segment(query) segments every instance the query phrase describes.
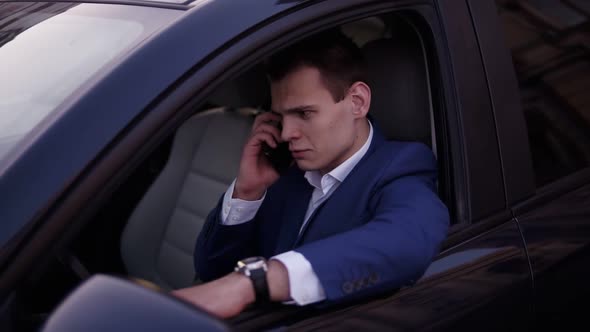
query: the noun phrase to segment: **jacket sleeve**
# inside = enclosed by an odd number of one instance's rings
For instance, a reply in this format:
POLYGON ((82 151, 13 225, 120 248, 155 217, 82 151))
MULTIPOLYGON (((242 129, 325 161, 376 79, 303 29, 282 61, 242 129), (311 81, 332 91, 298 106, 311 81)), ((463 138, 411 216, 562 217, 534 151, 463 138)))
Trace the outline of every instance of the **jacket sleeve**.
MULTIPOLYGON (((424 154, 418 153, 417 167, 408 167, 404 174, 397 174, 393 171, 389 172, 392 176, 384 175, 369 201, 370 210, 373 212, 369 221, 360 227, 313 242, 305 244, 295 250, 305 256, 310 262, 324 288, 328 302, 338 302, 392 290, 415 282, 424 272, 439 249, 440 245, 446 236, 449 223, 449 215, 446 207, 439 199, 435 189, 436 170, 434 157, 424 158, 424 154)), ((403 165, 411 165, 415 160, 405 160, 403 165)), ((400 163, 389 165, 399 168, 400 163)))
POLYGON ((202 281, 208 281, 219 278, 232 271, 237 261, 245 257, 254 256, 255 230, 256 224, 255 220, 236 225, 221 225, 220 214, 223 202, 223 195, 215 208, 210 212, 200 233, 197 240, 194 252, 194 261, 196 274, 196 278, 202 281))

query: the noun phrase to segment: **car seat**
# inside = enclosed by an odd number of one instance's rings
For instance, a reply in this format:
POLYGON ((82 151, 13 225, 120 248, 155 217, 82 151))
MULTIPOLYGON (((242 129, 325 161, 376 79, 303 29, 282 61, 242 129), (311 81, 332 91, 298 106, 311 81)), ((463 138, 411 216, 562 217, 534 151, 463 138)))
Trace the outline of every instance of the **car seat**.
POLYGON ((436 155, 436 146, 431 134, 434 129, 431 113, 431 100, 429 91, 426 61, 420 38, 412 26, 398 18, 395 23, 388 28, 387 37, 370 41, 361 48, 367 62, 368 80, 372 93, 371 105, 369 114, 380 130, 389 140, 412 141, 419 141, 431 147, 436 155))
POLYGON ((121 253, 124 264, 130 276, 150 281, 167 290, 190 286, 194 282, 195 274, 193 263, 193 253, 196 240, 208 214, 237 175, 242 147, 250 133, 253 117, 258 109, 242 106, 246 105, 257 106, 262 105, 267 97, 263 91, 269 90, 265 87, 266 79, 260 71, 252 71, 226 84, 216 91, 208 101, 212 103, 226 106, 212 109, 196 114, 184 123, 176 132, 169 158, 162 171, 140 201, 130 217, 121 237, 121 253))

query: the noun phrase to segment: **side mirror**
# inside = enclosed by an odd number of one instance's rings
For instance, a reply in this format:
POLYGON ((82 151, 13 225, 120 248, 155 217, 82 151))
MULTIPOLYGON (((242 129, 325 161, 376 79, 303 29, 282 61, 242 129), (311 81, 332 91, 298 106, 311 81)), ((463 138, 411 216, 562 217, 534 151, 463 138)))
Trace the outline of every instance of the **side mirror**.
POLYGON ((165 294, 160 293, 126 280, 120 278, 104 275, 97 275, 90 278, 82 284, 65 299, 55 310, 41 329, 42 332, 72 331, 95 332, 140 331, 230 331, 229 327, 224 323, 201 310, 165 294))

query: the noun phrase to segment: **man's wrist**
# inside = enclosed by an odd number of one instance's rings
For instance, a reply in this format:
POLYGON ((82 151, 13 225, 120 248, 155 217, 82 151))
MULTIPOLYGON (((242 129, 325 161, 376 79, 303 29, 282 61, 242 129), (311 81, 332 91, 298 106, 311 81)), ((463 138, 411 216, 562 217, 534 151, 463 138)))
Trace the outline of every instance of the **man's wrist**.
MULTIPOLYGON (((288 273, 286 267, 279 260, 268 260, 267 280, 270 300, 274 302, 284 302, 290 300, 290 293, 288 273)), ((250 278, 239 272, 233 272, 226 277, 231 278, 233 283, 236 285, 237 293, 246 306, 256 302, 256 294, 254 284, 250 278)))
POLYGON ((245 189, 241 187, 237 181, 236 182, 233 194, 232 193, 232 198, 242 199, 243 200, 250 201, 254 201, 258 200, 262 198, 266 190, 265 188, 261 189, 245 189))

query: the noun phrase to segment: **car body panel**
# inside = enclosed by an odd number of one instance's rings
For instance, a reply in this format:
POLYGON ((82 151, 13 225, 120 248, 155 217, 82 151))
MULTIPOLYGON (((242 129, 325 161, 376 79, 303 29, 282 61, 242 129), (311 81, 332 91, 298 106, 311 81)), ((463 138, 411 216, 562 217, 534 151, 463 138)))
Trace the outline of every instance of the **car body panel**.
POLYGON ((534 191, 534 175, 529 171, 532 167, 526 126, 521 104, 518 84, 509 50, 505 47, 506 43, 497 15, 489 15, 496 10, 493 3, 489 1, 477 1, 469 0, 469 6, 481 51, 481 55, 487 78, 494 115, 495 125, 498 132, 498 142, 500 150, 507 204, 513 204, 531 196, 534 191))
MULTIPOLYGON (((465 176, 469 185, 466 197, 457 199, 467 199, 469 203, 467 220, 476 220, 492 214, 505 208, 504 191, 493 116, 486 81, 478 48, 476 36, 471 23, 469 11, 463 0, 445 0, 437 2, 440 18, 444 27, 444 34, 453 72, 453 83, 455 90, 448 93, 457 95, 458 108, 461 112, 457 115, 460 125, 462 150, 458 151, 461 155, 478 156, 464 161, 466 172, 465 176)), ((452 147, 457 148, 458 144, 452 147)))
POLYGON ((562 191, 548 190, 516 206, 515 212, 524 233, 534 275, 535 301, 537 316, 537 325, 549 328, 563 328, 567 326, 573 328, 584 322, 583 308, 586 307, 584 301, 590 293, 590 287, 587 281, 590 276, 590 185, 587 184, 589 172, 585 172, 564 183, 567 189, 574 183, 578 184, 577 189, 562 191), (585 185, 579 186, 579 178, 586 178, 585 185))
MULTIPOLYGON (((124 57, 101 72, 60 107, 61 116, 29 145, 0 177, 0 220, 15 221, 15 229, 2 224, 3 243, 17 230, 21 232, 0 255, 2 315, 9 316, 13 308, 14 292, 51 255, 66 245, 108 196, 155 146, 184 121, 214 88, 281 46, 322 29, 364 16, 400 10, 422 18, 421 34, 430 34, 428 57, 439 73, 432 72, 434 89, 441 91, 435 111, 436 126, 447 145, 453 194, 454 225, 442 250, 421 280, 414 285, 382 296, 333 308, 279 306, 263 312, 249 311, 228 321, 236 330, 259 330, 272 327, 299 330, 385 329, 390 330, 522 330, 531 326, 532 310, 552 312, 557 304, 568 302, 587 279, 590 203, 587 170, 537 193, 533 187, 532 169, 514 72, 491 1, 454 0, 424 1, 307 1, 215 0, 176 6, 179 17, 124 57), (562 293, 555 291, 562 271, 571 271, 573 277, 562 293)), ((151 4, 135 2, 142 7, 151 4)))
MULTIPOLYGON (((556 112, 552 121, 559 123, 560 116, 567 117, 566 111, 574 109, 567 103, 577 99, 578 111, 587 110, 576 96, 582 95, 583 81, 589 81, 582 71, 578 76, 578 82, 565 82, 566 90, 562 85, 545 80, 544 75, 550 76, 552 70, 559 73, 559 68, 568 66, 570 51, 575 49, 588 55, 588 48, 577 48, 583 42, 573 37, 578 29, 583 29, 583 25, 574 26, 584 10, 572 2, 546 2, 539 7, 523 6, 517 7, 519 11, 510 12, 510 7, 503 8, 504 14, 511 13, 513 18, 523 14, 537 23, 524 29, 534 32, 536 28, 559 35, 559 30, 568 31, 572 34, 556 37, 541 36, 537 42, 529 43, 528 47, 521 47, 526 37, 507 35, 517 33, 518 29, 510 28, 500 15, 485 15, 486 12, 498 12, 499 8, 493 1, 485 2, 471 1, 470 5, 475 17, 487 18, 475 24, 482 42, 482 54, 486 64, 494 106, 506 188, 507 201, 522 231, 532 271, 534 292, 532 304, 536 314, 533 329, 571 329, 584 322, 583 315, 584 300, 590 293, 587 281, 590 274, 590 232, 590 198, 589 191, 590 172, 588 168, 578 171, 546 184, 537 170, 531 149, 532 140, 531 131, 539 130, 525 120, 525 113, 545 102, 527 95, 523 87, 527 81, 540 81, 543 93, 551 96, 550 89, 562 90, 563 114, 556 112), (549 22, 554 21, 541 12, 541 8, 572 24, 568 27, 555 30, 549 22), (552 60, 546 68, 530 66, 521 60, 527 52, 536 54, 529 57, 533 63, 548 56, 552 60), (545 52, 558 45, 565 48, 563 54, 545 52), (521 67, 518 80, 513 62, 521 67), (571 40, 573 45, 561 42, 560 38, 571 40), (520 100, 530 101, 530 106, 520 100), (509 54, 513 50, 518 54, 509 54), (506 45, 515 48, 510 50, 506 45)), ((564 126, 563 130, 575 132, 579 128, 568 128, 564 126)), ((584 144, 583 137, 578 137, 577 144, 584 144)), ((575 80, 577 75, 572 75, 570 80, 575 80)), ((535 40, 535 33, 528 37, 535 40)), ((547 162, 558 164, 557 160, 547 162)), ((545 149, 553 148, 545 145, 545 149)))

